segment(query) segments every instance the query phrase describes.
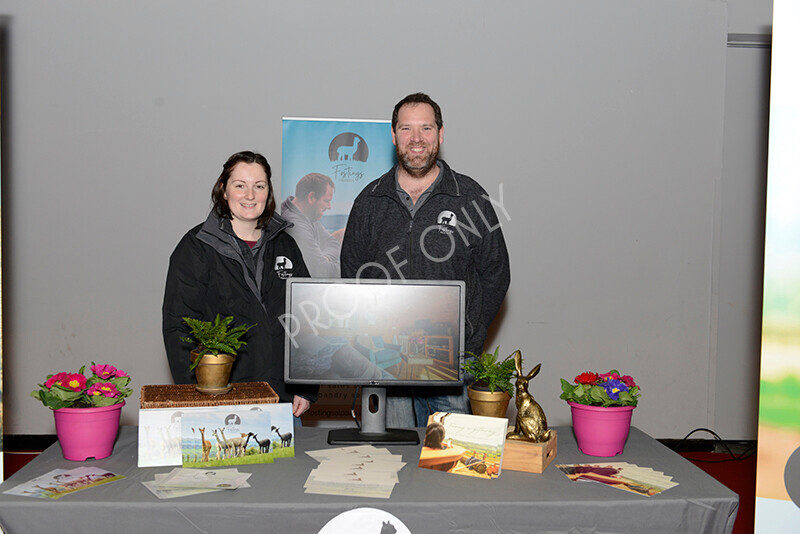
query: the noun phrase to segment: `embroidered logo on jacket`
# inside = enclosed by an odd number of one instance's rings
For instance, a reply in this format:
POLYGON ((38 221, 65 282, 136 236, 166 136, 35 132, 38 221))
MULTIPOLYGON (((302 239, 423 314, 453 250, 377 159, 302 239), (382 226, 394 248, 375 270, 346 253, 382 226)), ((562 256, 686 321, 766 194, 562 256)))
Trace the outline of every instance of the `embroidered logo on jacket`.
POLYGON ((284 279, 288 278, 292 276, 292 271, 293 265, 290 259, 284 256, 278 256, 275 262, 274 269, 276 273, 279 278, 284 279))
POLYGON ((457 223, 457 218, 454 212, 448 210, 444 210, 438 214, 437 218, 437 222, 439 226, 439 232, 442 233, 452 235, 453 231, 456 227, 457 223))

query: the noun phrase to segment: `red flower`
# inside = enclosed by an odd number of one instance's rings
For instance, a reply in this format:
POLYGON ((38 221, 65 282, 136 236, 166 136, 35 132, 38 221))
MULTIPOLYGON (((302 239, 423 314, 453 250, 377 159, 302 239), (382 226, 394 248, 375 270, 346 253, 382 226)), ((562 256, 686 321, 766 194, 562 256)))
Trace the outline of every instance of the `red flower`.
POLYGON ((575 377, 575 383, 578 384, 593 385, 598 379, 598 375, 593 372, 584 372, 579 375, 575 377))
POLYGON ((621 378, 618 373, 613 372, 609 372, 609 373, 602 374, 600 375, 600 379, 604 381, 611 379, 616 380, 621 380, 621 378))
POLYGON ((55 385, 63 385, 62 383, 69 373, 63 372, 59 372, 48 379, 45 383, 45 387, 51 389, 55 385))
POLYGON ((60 385, 64 387, 72 390, 76 392, 82 391, 86 386, 86 378, 84 375, 75 373, 77 374, 67 374, 67 376, 61 380, 60 385))
POLYGON ((620 377, 620 380, 630 388, 637 386, 634 380, 631 376, 627 375, 620 377))
POLYGON ((116 387, 113 383, 108 382, 102 383, 96 383, 91 386, 87 392, 88 395, 95 396, 116 397, 120 394, 119 393, 116 387))

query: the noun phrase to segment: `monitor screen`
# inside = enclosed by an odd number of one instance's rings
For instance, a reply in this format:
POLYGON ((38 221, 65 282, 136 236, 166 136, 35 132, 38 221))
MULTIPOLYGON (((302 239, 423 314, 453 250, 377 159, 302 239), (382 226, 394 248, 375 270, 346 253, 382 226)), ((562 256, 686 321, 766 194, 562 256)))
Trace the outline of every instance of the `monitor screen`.
POLYGON ((465 283, 460 281, 379 280, 289 278, 287 282, 285 315, 280 318, 285 333, 285 379, 287 383, 324 384, 343 384, 367 386, 418 385, 456 385, 464 379, 459 359, 464 349, 464 325, 465 283))

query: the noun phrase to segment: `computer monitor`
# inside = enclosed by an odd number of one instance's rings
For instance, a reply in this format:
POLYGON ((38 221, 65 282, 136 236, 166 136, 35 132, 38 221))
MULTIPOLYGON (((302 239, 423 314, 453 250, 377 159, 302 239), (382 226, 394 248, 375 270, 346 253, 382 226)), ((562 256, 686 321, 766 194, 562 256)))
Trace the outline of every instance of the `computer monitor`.
POLYGON ((464 383, 460 360, 464 347, 465 286, 463 281, 323 279, 289 278, 286 287, 286 312, 280 319, 285 333, 285 379, 286 383, 350 385, 362 386, 362 429, 347 428, 331 430, 328 441, 333 444, 373 443, 394 444, 415 444, 419 442, 416 430, 386 428, 386 388, 394 386, 452 386, 464 383))

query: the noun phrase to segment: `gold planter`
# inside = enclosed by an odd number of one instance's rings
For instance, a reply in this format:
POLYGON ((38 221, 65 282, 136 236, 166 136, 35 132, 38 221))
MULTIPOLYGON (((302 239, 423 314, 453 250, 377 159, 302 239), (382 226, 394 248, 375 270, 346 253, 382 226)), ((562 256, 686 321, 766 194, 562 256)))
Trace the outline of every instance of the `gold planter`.
MULTIPOLYGON (((227 393, 233 388, 229 381, 233 364, 235 359, 232 355, 224 354, 213 355, 207 354, 202 356, 200 362, 195 369, 195 376, 197 381, 196 390, 206 394, 219 395, 227 393)), ((197 351, 192 351, 191 356, 192 363, 199 357, 197 351)))
POLYGON ((507 392, 498 390, 494 392, 477 390, 468 385, 467 391, 472 413, 476 415, 505 418, 506 417, 508 405, 511 397, 507 392))

